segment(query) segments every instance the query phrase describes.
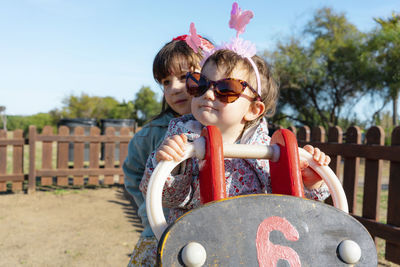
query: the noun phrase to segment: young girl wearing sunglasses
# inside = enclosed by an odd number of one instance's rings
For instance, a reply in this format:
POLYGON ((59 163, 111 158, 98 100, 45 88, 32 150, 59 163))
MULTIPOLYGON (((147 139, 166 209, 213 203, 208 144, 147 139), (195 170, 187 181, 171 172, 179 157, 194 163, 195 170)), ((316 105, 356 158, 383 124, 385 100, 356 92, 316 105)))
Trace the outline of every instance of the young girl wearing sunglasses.
POLYGON ((200 62, 203 56, 201 51, 213 48, 212 43, 200 36, 195 32, 194 26, 191 25, 190 35, 182 35, 165 44, 155 57, 153 64, 153 75, 155 79, 161 86, 163 90, 163 105, 161 113, 148 123, 138 132, 134 136, 129 144, 127 157, 123 165, 123 169, 125 176, 125 187, 128 192, 133 198, 138 208, 138 214, 141 218, 142 224, 144 228, 132 254, 128 266, 155 266, 156 262, 156 255, 157 241, 151 229, 147 219, 145 202, 139 187, 145 168, 146 161, 151 152, 155 150, 161 143, 168 128, 169 121, 176 117, 190 113, 190 109, 192 96, 187 93, 185 84, 187 71, 200 70, 200 62), (201 43, 195 50, 187 43, 194 39, 201 43))
MULTIPOLYGON (((188 93, 193 96, 191 108, 192 114, 171 121, 166 135, 166 139, 157 151, 152 154, 147 163, 144 178, 140 186, 141 191, 146 194, 149 179, 159 160, 174 160, 179 161, 183 155, 185 143, 199 137, 203 126, 214 125, 218 127, 221 133, 224 143, 231 143, 266 145, 270 142, 266 121, 264 117, 273 115, 278 95, 278 86, 271 75, 270 70, 266 62, 255 54, 254 46, 237 37, 232 42, 221 47, 217 47, 205 61, 201 73, 193 72, 188 73, 186 77, 186 85, 188 93)), ((167 179, 163 191, 163 206, 170 208, 168 223, 172 222, 187 211, 200 205, 199 174, 199 159, 193 158, 181 163, 170 175, 167 179)), ((232 196, 259 193, 271 193, 268 160, 227 158, 223 161, 225 166, 226 188, 227 196, 232 196)), ((301 165, 306 194, 308 198, 322 200, 329 196, 328 189, 319 176, 309 169, 305 161, 301 165)), ((321 165, 327 165, 331 159, 318 149, 310 146, 304 148, 314 155, 314 159, 321 165)))

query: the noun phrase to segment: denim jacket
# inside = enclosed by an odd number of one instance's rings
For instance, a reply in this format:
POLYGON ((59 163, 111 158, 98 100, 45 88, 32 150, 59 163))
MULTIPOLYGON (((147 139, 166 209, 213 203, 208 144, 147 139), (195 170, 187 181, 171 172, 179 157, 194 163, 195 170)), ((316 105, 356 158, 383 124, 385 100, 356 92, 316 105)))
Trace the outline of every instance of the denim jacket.
MULTIPOLYGON (((154 120, 145 125, 140 131, 135 134, 129 143, 128 150, 128 154, 123 164, 123 169, 125 177, 124 183, 127 191, 134 199, 138 207, 138 214, 141 218, 144 229, 142 233, 142 237, 147 237, 154 236, 149 224, 147 217, 145 200, 139 188, 145 169, 146 162, 151 152, 157 149, 164 139, 165 134, 168 128, 169 121, 174 118, 173 114, 169 112, 154 120)), ((167 214, 168 210, 164 210, 164 213, 167 214)))

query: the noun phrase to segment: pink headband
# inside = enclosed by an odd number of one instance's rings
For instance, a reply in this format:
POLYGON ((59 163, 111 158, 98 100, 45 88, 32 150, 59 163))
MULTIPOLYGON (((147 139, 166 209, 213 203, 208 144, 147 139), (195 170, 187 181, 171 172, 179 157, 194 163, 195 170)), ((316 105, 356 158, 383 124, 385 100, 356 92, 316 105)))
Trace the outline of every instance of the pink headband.
POLYGON ((242 34, 245 30, 246 26, 254 16, 253 12, 248 10, 244 11, 241 10, 235 1, 232 6, 231 16, 229 23, 229 27, 235 29, 237 32, 236 37, 232 39, 230 43, 224 43, 218 46, 211 50, 205 50, 205 54, 202 62, 202 66, 208 57, 218 50, 227 49, 232 51, 248 60, 254 69, 257 81, 257 92, 261 97, 261 84, 259 72, 257 67, 252 58, 256 53, 256 46, 252 43, 243 39, 239 38, 239 34, 242 34))
POLYGON ((193 22, 190 25, 190 35, 183 35, 173 38, 173 41, 178 40, 186 41, 187 44, 193 49, 195 53, 197 53, 201 50, 198 49, 200 48, 204 51, 209 51, 213 49, 214 47, 211 42, 205 39, 201 36, 197 34, 195 26, 193 22))

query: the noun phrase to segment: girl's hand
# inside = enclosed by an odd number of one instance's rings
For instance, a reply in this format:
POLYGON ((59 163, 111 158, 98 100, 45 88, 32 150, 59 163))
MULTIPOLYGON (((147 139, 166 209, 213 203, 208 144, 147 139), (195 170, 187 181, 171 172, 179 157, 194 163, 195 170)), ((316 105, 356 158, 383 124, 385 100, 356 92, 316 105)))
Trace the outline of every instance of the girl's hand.
POLYGON ((159 148, 157 152, 156 153, 156 159, 158 162, 163 160, 167 160, 168 161, 173 160, 177 161, 181 160, 184 154, 185 146, 187 142, 187 137, 184 133, 180 135, 176 135, 166 138, 159 148))
MULTIPOLYGON (((309 162, 300 160, 300 167, 303 178, 303 182, 305 186, 309 189, 315 189, 320 187, 323 182, 321 177, 314 171, 310 168, 308 163, 309 162)), ((319 165, 326 166, 330 163, 331 160, 330 157, 323 152, 321 150, 310 145, 303 146, 305 150, 313 155, 313 158, 319 165)))

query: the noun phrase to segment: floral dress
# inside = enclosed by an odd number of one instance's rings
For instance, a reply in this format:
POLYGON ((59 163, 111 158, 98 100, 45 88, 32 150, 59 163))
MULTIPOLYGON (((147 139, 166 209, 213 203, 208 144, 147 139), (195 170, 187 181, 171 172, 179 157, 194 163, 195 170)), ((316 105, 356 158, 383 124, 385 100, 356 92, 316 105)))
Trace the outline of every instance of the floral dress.
MULTIPOLYGON (((199 160, 195 158, 187 159, 181 166, 177 175, 169 175, 163 190, 163 206, 170 208, 167 222, 171 223, 187 211, 200 206, 199 169, 199 160)), ((225 168, 226 187, 227 197, 241 195, 263 193, 271 193, 269 169, 269 165, 268 160, 260 159, 251 159, 225 158, 224 162, 225 168)), ((186 115, 179 118, 171 120, 165 137, 167 137, 184 133, 188 138, 189 142, 199 137, 203 126, 190 115, 186 115)), ((269 145, 271 139, 268 135, 267 122, 263 118, 258 124, 246 130, 242 136, 238 143, 242 144, 269 145)), ((145 195, 146 193, 149 180, 157 164, 155 157, 155 152, 153 152, 147 161, 145 173, 139 188, 145 195)), ((306 196, 312 199, 323 200, 330 195, 327 187, 324 185, 319 188, 312 190, 305 190, 306 196)))

